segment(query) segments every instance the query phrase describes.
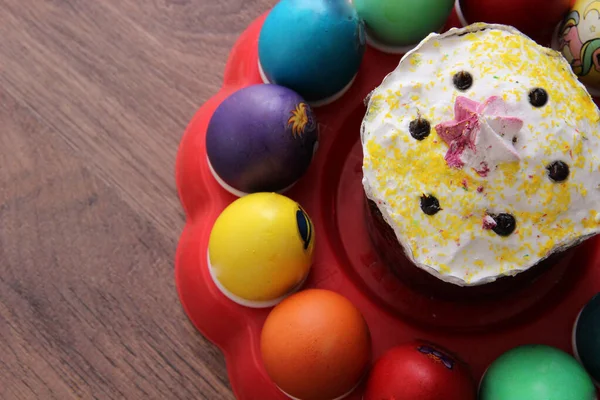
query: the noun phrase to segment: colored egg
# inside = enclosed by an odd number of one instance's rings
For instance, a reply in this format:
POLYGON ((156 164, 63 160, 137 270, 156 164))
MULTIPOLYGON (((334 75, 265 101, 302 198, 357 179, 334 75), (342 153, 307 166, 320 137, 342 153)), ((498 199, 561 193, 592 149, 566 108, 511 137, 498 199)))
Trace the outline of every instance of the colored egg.
POLYGON ((261 354, 266 371, 276 386, 289 397, 305 400, 329 400, 341 398, 351 393, 360 382, 365 374, 370 360, 371 342, 368 327, 359 310, 345 297, 335 292, 321 289, 307 289, 288 297, 273 309, 266 319, 261 335, 261 354))
POLYGON ((379 400, 383 399, 406 400, 476 400, 476 388, 468 367, 447 351, 434 344, 420 341, 396 346, 383 354, 374 365, 368 378, 366 390, 363 400, 379 400))
POLYGON ((302 97, 290 89, 276 85, 258 84, 241 89, 228 96, 216 109, 209 123, 206 135, 206 148, 209 166, 216 180, 227 190, 237 196, 258 192, 283 192, 303 176, 310 164, 317 146, 318 132, 316 120, 312 110, 302 97))
POLYGON ((562 53, 570 64, 574 72, 586 87, 592 96, 600 96, 600 0, 578 0, 557 29, 553 47, 562 53))
POLYGON ((280 0, 266 17, 258 41, 259 67, 264 81, 288 87, 297 92, 314 106, 330 103, 341 96, 351 85, 359 69, 363 57, 365 46, 364 25, 349 0, 280 0))
POLYGON ((256 193, 235 200, 219 215, 211 231, 208 246, 208 259, 209 269, 214 282, 224 295, 239 304, 250 307, 269 307, 280 302, 282 298, 296 291, 306 279, 312 263, 315 235, 311 219, 298 203, 282 195, 274 193, 256 193))
POLYGON ((600 293, 592 298, 582 309, 574 325, 573 336, 573 351, 575 356, 586 369, 596 384, 600 387, 600 293))
POLYGON ((480 387, 479 400, 583 400, 587 399, 594 400, 596 392, 591 379, 582 366, 570 355, 556 348, 544 345, 525 345, 513 349, 503 354, 490 365, 483 378, 480 387))
POLYGON ((374 47, 386 52, 399 53, 405 52, 418 43, 428 35, 441 30, 451 14, 455 0, 421 0, 417 1, 403 0, 353 0, 358 14, 365 22, 368 42, 374 47))
POLYGON ((571 6, 571 0, 459 0, 457 4, 463 19, 463 25, 479 22, 503 24, 512 26, 544 46, 550 45, 553 32, 571 6))

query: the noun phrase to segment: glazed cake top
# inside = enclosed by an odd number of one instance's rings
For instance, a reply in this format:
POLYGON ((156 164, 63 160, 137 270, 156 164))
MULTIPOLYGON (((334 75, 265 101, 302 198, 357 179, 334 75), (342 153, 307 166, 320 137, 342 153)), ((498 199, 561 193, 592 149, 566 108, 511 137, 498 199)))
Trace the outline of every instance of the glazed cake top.
POLYGON ((588 93, 559 53, 540 46, 513 28, 501 25, 475 24, 467 27, 429 36, 403 57, 398 67, 371 93, 361 129, 363 152, 363 183, 367 197, 375 202, 387 223, 394 229, 397 237, 411 261, 443 280, 464 286, 487 283, 505 275, 513 275, 527 269, 553 253, 574 245, 600 231, 600 113, 588 93))

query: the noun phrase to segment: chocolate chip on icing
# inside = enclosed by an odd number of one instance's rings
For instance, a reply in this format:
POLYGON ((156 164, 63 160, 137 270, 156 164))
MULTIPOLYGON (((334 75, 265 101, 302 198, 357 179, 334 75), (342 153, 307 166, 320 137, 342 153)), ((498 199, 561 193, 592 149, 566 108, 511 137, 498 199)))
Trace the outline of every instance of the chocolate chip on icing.
POLYGON ((420 199, 420 206, 423 212, 427 215, 433 215, 437 213, 437 212, 441 210, 440 205, 438 200, 435 196, 431 195, 422 195, 420 199))
POLYGON ((453 83, 456 88, 461 91, 465 91, 469 89, 472 85, 473 84, 473 80, 472 75, 468 72, 464 71, 460 71, 453 75, 453 83))
POLYGON ((431 127, 429 122, 425 119, 421 117, 416 118, 418 119, 412 120, 409 124, 409 132, 413 138, 420 141, 424 139, 429 136, 431 127))
POLYGON ((529 93, 529 101, 532 106, 537 107, 543 107, 548 101, 548 96, 547 91, 541 88, 533 88, 529 93))
POLYGON ((546 167, 549 177, 552 181, 559 182, 565 181, 569 175, 569 166, 562 161, 554 161, 546 167))
POLYGON ((516 227, 516 220, 514 216, 510 214, 504 213, 493 215, 489 215, 493 219, 496 224, 492 229, 494 232, 500 236, 508 236, 513 233, 516 227))

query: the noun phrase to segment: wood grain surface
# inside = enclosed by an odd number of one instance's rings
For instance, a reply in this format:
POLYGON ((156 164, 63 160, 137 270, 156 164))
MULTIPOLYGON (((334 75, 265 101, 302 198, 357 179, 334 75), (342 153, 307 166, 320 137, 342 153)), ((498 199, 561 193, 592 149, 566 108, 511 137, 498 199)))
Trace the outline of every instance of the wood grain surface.
POLYGON ((271 0, 0 0, 0 399, 233 399, 221 353, 194 330, 182 310, 174 286, 174 252, 185 220, 174 185, 174 160, 181 135, 197 108, 218 90, 227 56, 236 38, 252 20, 276 3, 271 0))

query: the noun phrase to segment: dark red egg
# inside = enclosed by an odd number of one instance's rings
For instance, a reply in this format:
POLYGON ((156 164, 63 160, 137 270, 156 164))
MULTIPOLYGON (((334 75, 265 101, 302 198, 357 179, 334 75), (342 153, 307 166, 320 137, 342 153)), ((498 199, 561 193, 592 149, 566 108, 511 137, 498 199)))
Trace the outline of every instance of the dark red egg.
POLYGON ((513 26, 542 45, 549 46, 551 41, 552 33, 572 6, 573 0, 459 0, 460 8, 464 17, 465 22, 469 24, 479 22, 503 24, 513 26))
POLYGON ((390 349, 378 359, 372 369, 367 382, 366 390, 363 400, 415 400, 476 400, 476 387, 467 365, 439 346, 425 342, 411 342, 390 349))

